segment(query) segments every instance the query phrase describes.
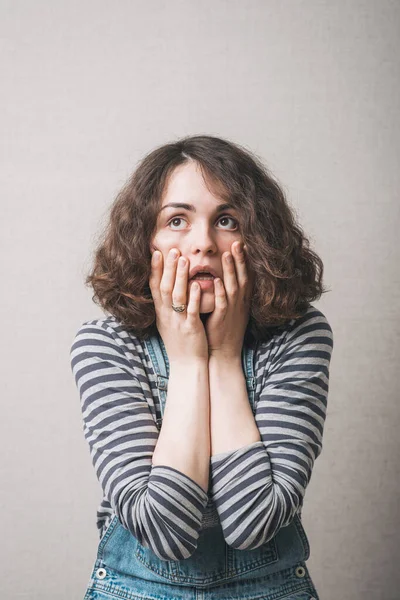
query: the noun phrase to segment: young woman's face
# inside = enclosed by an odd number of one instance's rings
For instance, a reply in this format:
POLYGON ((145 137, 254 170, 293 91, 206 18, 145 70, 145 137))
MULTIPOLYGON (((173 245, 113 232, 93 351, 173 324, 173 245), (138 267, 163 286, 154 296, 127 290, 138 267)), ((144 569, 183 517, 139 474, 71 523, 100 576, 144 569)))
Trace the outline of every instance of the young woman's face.
MULTIPOLYGON (((227 251, 232 252, 231 247, 234 241, 242 239, 239 228, 237 211, 233 208, 218 209, 225 203, 211 193, 204 182, 200 167, 196 162, 190 161, 177 167, 172 173, 163 197, 160 211, 157 220, 156 232, 151 241, 151 253, 156 249, 163 253, 164 266, 169 252, 173 248, 177 248, 182 256, 186 257, 189 261, 189 272, 198 265, 206 265, 214 269, 218 276, 224 281, 222 262, 222 254, 227 251), (191 206, 186 208, 167 206, 172 203, 183 203, 191 206)), ((214 285, 212 281, 208 289, 201 289, 201 296, 200 313, 211 313, 215 308, 214 285)), ((191 282, 188 283, 188 294, 190 288, 191 282)))

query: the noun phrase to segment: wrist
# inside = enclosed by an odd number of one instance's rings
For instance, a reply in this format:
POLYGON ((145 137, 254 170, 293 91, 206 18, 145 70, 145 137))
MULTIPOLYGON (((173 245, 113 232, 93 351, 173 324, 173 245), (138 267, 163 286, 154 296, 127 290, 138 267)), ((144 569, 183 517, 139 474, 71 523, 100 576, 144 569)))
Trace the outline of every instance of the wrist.
POLYGON ((221 365, 223 364, 225 368, 232 365, 234 367, 241 364, 241 354, 237 355, 222 353, 211 353, 209 356, 209 367, 216 365, 221 365))
POLYGON ((237 352, 227 352, 223 350, 221 351, 211 351, 208 356, 208 362, 219 363, 223 362, 225 363, 229 362, 230 363, 236 363, 241 361, 242 357, 241 350, 237 352))
POLYGON ((169 361, 170 371, 180 371, 184 372, 208 370, 208 358, 201 358, 195 357, 193 358, 184 358, 174 359, 169 361))

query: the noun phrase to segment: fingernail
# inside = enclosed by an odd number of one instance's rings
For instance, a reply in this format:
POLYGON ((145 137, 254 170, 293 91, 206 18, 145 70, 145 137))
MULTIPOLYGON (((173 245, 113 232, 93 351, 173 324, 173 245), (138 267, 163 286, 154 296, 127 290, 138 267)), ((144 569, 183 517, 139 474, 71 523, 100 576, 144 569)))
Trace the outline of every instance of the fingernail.
POLYGON ((241 253, 243 252, 242 245, 243 244, 240 243, 236 244, 235 248, 237 252, 241 253))
POLYGON ((174 259, 175 258, 178 256, 178 251, 176 249, 172 249, 174 250, 171 250, 171 255, 174 259))
POLYGON ((157 264, 159 260, 160 256, 160 255, 158 251, 155 251, 152 256, 152 260, 153 264, 157 264))

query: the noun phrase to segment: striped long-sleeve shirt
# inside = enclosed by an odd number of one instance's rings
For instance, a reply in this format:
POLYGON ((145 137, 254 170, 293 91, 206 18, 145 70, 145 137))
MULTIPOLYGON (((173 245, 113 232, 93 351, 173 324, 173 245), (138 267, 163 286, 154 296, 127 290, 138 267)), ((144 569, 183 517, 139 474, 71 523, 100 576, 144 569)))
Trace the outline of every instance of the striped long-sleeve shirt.
POLYGON ((153 466, 151 459, 159 436, 155 420, 161 416, 156 377, 145 342, 126 330, 113 316, 87 321, 81 325, 71 345, 71 366, 80 395, 84 434, 89 445, 92 461, 103 492, 103 499, 97 511, 97 524, 101 538, 113 514, 144 545, 164 560, 183 560, 194 553, 203 523, 204 511, 210 496, 215 504, 226 543, 238 549, 253 549, 268 541, 301 510, 306 488, 310 480, 314 462, 321 452, 323 431, 327 405, 330 360, 333 348, 333 335, 331 327, 322 312, 311 305, 301 318, 290 321, 267 340, 259 342, 255 357, 255 388, 256 420, 261 440, 236 450, 215 455, 210 458, 210 487, 207 493, 189 476, 169 466, 153 466))

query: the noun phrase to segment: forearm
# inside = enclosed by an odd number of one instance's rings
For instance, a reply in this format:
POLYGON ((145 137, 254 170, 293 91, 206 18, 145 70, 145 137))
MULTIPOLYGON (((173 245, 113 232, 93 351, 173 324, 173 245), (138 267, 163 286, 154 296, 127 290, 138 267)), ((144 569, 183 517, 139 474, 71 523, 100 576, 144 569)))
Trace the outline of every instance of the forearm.
POLYGON ((211 356, 209 362, 210 411, 211 456, 222 453, 232 451, 261 440, 260 434, 256 424, 248 397, 245 378, 242 367, 240 358, 230 361, 211 356))
POLYGON ((189 476, 201 486, 206 493, 208 489, 210 456, 210 410, 208 368, 207 361, 195 361, 182 364, 175 364, 171 362, 167 398, 162 425, 152 459, 152 464, 172 467, 189 476))

